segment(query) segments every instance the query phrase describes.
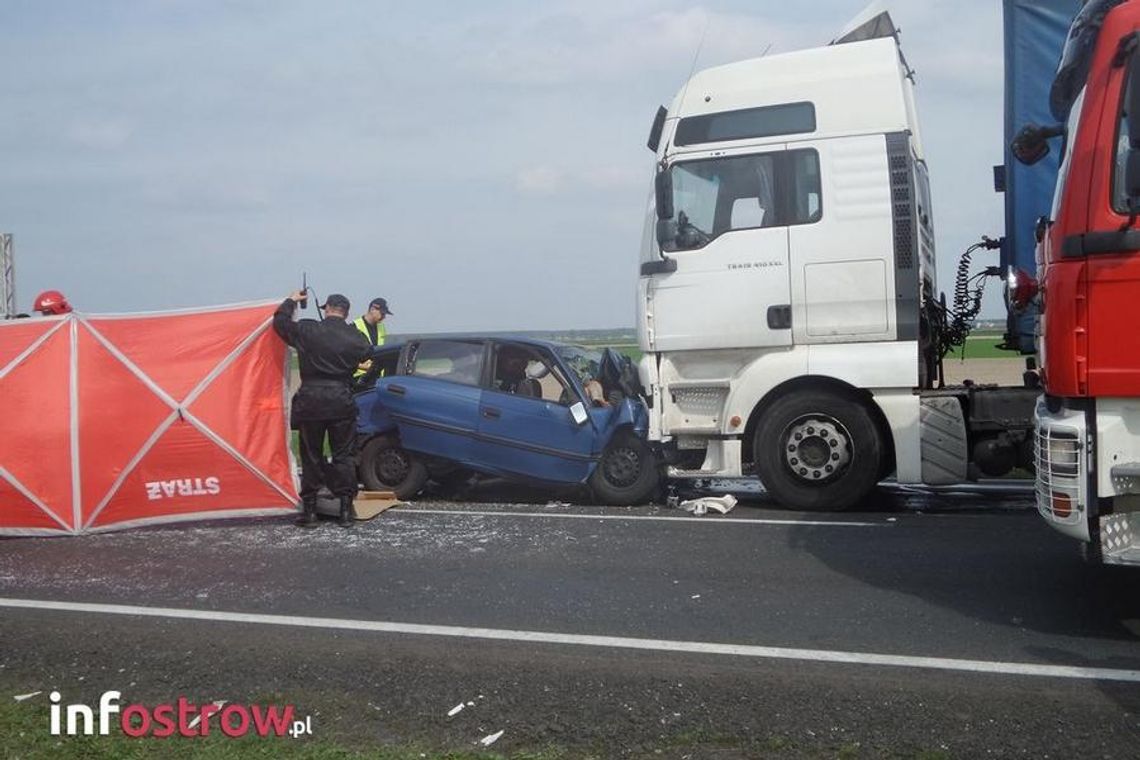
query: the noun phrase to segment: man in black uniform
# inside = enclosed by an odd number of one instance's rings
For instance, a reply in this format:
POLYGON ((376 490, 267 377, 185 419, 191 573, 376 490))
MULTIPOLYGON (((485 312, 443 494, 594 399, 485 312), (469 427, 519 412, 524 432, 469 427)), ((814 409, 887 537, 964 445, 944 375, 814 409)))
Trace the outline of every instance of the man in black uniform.
POLYGON ((357 410, 351 391, 351 382, 358 365, 370 351, 369 342, 357 329, 345 321, 350 309, 349 299, 339 294, 330 295, 322 307, 325 316, 323 320, 293 320, 296 304, 304 299, 305 294, 299 291, 290 295, 276 310, 273 320, 273 328, 285 342, 297 350, 299 357, 301 385, 293 399, 292 420, 300 432, 300 450, 302 465, 301 491, 303 513, 296 524, 308 528, 317 526, 316 507, 318 490, 326 478, 323 446, 327 431, 332 457, 325 484, 340 501, 339 526, 350 527, 353 519, 352 506, 357 490, 357 482, 353 458, 357 410))

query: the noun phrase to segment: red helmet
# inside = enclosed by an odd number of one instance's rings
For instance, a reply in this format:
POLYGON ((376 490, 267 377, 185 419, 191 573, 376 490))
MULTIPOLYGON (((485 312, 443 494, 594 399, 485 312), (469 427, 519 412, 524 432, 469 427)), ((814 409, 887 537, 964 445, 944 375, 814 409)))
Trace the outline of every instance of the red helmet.
POLYGON ((73 310, 66 298, 61 292, 54 290, 50 290, 40 293, 36 298, 33 305, 33 309, 45 315, 60 315, 69 313, 73 310))

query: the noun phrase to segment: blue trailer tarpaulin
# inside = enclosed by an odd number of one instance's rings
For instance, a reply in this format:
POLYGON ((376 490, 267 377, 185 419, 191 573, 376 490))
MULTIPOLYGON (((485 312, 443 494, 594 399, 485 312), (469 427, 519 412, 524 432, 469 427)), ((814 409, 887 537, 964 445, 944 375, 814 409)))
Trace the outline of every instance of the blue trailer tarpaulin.
MULTIPOLYGON (((1034 229, 1037 218, 1049 214, 1060 157, 1057 143, 1047 158, 1032 166, 1023 166, 1012 157, 1008 146, 1020 128, 1029 123, 1047 125, 1055 122, 1049 103, 1049 90, 1055 74, 1070 24, 1082 5, 1082 0, 1004 0, 1005 82, 1005 196, 1006 219, 1005 243, 1001 253, 1001 267, 1013 266, 1035 274, 1034 229)), ((1034 314, 1009 317, 1008 329, 1011 341, 1027 352, 1033 352, 1034 314)))

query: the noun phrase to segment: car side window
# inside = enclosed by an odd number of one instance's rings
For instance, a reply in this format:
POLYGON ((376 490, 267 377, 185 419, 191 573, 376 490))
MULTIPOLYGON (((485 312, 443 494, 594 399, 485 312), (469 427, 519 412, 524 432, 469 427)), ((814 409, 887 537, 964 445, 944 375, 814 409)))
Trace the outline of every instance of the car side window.
POLYGON ((551 357, 538 348, 522 344, 503 343, 496 346, 490 390, 568 405, 573 394, 551 357))
POLYGON ((440 340, 424 341, 413 347, 409 360, 407 374, 416 376, 429 377, 469 385, 479 385, 482 372, 483 356, 483 344, 479 342, 440 340))
POLYGON ((400 353, 399 349, 391 349, 376 353, 372 356, 373 368, 377 376, 388 377, 392 376, 396 374, 400 353))

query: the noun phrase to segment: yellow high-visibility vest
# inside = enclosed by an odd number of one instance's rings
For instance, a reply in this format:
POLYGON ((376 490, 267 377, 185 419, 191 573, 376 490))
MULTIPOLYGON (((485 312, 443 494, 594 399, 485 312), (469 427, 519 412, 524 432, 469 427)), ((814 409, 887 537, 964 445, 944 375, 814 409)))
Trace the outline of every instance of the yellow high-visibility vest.
MULTIPOLYGON (((382 321, 376 324, 376 342, 372 343, 371 335, 368 329, 368 326, 363 317, 359 317, 353 322, 354 326, 364 335, 371 345, 377 346, 384 345, 386 338, 386 327, 382 321)), ((357 369, 354 374, 354 379, 363 376, 367 371, 362 369, 357 369)))

